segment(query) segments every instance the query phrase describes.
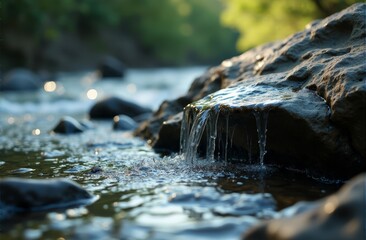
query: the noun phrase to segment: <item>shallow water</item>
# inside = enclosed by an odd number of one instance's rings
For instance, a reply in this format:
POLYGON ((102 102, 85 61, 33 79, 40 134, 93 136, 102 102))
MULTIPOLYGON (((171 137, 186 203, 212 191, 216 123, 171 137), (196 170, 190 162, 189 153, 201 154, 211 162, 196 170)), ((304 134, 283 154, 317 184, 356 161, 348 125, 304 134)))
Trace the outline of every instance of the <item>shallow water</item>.
POLYGON ((99 200, 91 205, 76 208, 9 216, 0 220, 0 239, 237 239, 248 228, 263 219, 275 218, 278 211, 297 202, 318 199, 335 191, 339 186, 310 179, 297 173, 284 172, 273 167, 249 166, 199 159, 191 163, 179 155, 163 156, 153 152, 145 142, 132 136, 130 132, 118 132, 112 130, 112 122, 93 122, 94 128, 81 134, 67 136, 48 133, 62 116, 69 115, 81 120, 86 118, 88 110, 95 100, 88 99, 87 92, 94 88, 98 94, 97 99, 109 95, 120 96, 156 109, 160 102, 166 98, 174 98, 184 93, 193 79, 204 71, 203 67, 182 69, 132 70, 125 81, 97 81, 92 73, 62 74, 55 91, 24 94, 0 94, 0 177, 45 178, 66 177, 76 181, 93 194, 99 196, 99 200))

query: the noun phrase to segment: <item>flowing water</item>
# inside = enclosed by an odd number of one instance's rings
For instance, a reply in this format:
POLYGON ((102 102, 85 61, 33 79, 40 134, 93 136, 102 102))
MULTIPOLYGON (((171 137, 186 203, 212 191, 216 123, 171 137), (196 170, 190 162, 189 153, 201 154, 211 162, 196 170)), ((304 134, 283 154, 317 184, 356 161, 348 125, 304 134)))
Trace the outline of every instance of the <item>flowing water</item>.
POLYGON ((256 121, 258 136, 258 143, 260 152, 259 154, 260 166, 263 167, 264 167, 264 157, 266 153, 266 139, 267 125, 269 110, 265 110, 261 111, 255 110, 253 113, 255 117, 256 121))
MULTIPOLYGON (((339 186, 310 179, 299 174, 287 172, 269 166, 264 170, 258 165, 245 165, 233 164, 228 161, 228 154, 235 128, 231 126, 229 117, 225 118, 223 126, 218 126, 220 108, 213 108, 193 114, 184 114, 181 138, 181 154, 162 156, 154 152, 143 140, 133 137, 130 132, 112 131, 112 121, 94 121, 93 128, 81 134, 65 136, 49 132, 63 116, 69 115, 81 120, 86 119, 88 110, 96 100, 109 95, 119 96, 146 106, 156 109, 162 100, 177 97, 185 92, 193 78, 203 72, 204 68, 131 70, 124 81, 98 81, 92 73, 62 74, 55 89, 33 93, 0 93, 0 177, 40 178, 44 179, 60 177, 71 178, 93 194, 99 196, 99 200, 89 206, 1 217, 0 222, 0 239, 236 239, 251 226, 263 219, 276 218, 278 211, 299 201, 315 200, 332 193, 339 186), (199 158, 197 147, 206 129, 206 158, 199 158), (226 161, 217 161, 217 148, 224 149, 220 156, 226 161)), ((258 130, 263 148, 260 157, 263 161, 265 150, 266 115, 259 117, 258 130)))

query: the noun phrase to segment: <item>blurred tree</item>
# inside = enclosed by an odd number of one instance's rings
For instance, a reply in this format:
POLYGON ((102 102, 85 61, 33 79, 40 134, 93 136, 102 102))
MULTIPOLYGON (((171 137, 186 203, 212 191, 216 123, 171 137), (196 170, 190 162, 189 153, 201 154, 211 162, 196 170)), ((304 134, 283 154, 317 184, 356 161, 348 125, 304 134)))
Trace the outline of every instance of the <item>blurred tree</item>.
POLYGON ((302 29, 313 20, 326 17, 347 7, 356 2, 363 2, 365 1, 349 0, 275 0, 277 1, 269 0, 224 0, 226 6, 221 19, 224 25, 238 29, 241 35, 237 43, 237 48, 243 51, 262 43, 280 39, 302 29))
MULTIPOLYGON (((35 68, 41 68, 60 64, 57 58, 65 58, 60 56, 49 56, 51 51, 54 55, 66 53, 66 49, 55 51, 55 49, 65 48, 65 44, 72 46, 74 40, 76 39, 93 52, 100 55, 108 52, 115 54, 114 47, 118 47, 116 41, 120 45, 126 44, 123 40, 113 39, 106 40, 103 33, 113 31, 133 42, 133 45, 138 47, 142 55, 154 60, 158 64, 171 65, 216 63, 221 60, 236 54, 235 43, 239 34, 235 30, 221 26, 220 15, 223 8, 221 0, 110 0, 106 1, 94 0, 2 0, 1 5, 1 15, 4 38, 2 55, 6 65, 10 66, 25 66, 35 68)), ((79 47, 66 47, 73 57, 68 61, 73 60, 76 64, 84 61, 79 56, 83 54, 91 54, 79 47)), ((116 56, 128 63, 129 59, 128 52, 123 56, 116 56)), ((141 59, 142 64, 145 59, 141 59)))

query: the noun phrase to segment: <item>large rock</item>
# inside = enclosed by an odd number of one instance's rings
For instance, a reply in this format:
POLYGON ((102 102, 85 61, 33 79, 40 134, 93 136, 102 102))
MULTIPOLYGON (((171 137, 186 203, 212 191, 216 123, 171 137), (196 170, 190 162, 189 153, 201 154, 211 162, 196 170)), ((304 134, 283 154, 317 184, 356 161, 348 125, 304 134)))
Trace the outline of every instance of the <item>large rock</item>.
POLYGON ((40 89, 42 86, 43 82, 40 77, 35 74, 29 70, 20 68, 16 69, 14 69, 10 71, 3 77, 1 75, 0 82, 0 91, 32 91, 40 89))
MULTIPOLYGON (((190 157, 196 153, 241 160, 246 162, 264 160, 264 162, 324 175, 347 178, 366 170, 366 47, 365 43, 366 33, 366 4, 355 4, 349 8, 320 21, 310 24, 306 30, 295 34, 282 41, 267 44, 251 50, 239 56, 225 61, 219 66, 212 68, 203 76, 195 80, 186 96, 171 102, 165 107, 169 112, 164 111, 164 105, 150 122, 140 126, 139 134, 149 139, 160 148, 171 148, 175 150, 178 143, 171 143, 181 137, 164 134, 164 122, 172 127, 181 128, 181 124, 166 121, 181 110, 185 102, 194 102, 185 107, 184 121, 182 141, 190 157), (195 124, 206 131, 189 131, 195 124), (211 95, 220 88, 226 88, 211 95), (196 139, 202 137, 201 142, 196 139)), ((178 131, 169 130, 173 133, 178 131)))
POLYGON ((331 239, 344 240, 349 239, 360 240, 366 238, 366 186, 366 174, 362 174, 348 183, 338 192, 315 204, 315 207, 310 207, 313 209, 307 210, 292 217, 278 219, 263 223, 249 230, 243 238, 247 240, 256 239, 298 240, 319 239, 331 239))
POLYGON ((79 206, 91 203, 97 199, 81 187, 76 183, 67 179, 45 179, 41 180, 31 179, 9 178, 0 179, 0 200, 1 212, 0 219, 7 216, 7 214, 20 212, 41 211, 79 206))
POLYGON ((113 119, 114 116, 121 115, 121 114, 126 115, 132 118, 151 112, 151 110, 147 108, 143 107, 131 102, 115 97, 112 97, 105 99, 98 102, 90 109, 89 115, 91 119, 113 119))

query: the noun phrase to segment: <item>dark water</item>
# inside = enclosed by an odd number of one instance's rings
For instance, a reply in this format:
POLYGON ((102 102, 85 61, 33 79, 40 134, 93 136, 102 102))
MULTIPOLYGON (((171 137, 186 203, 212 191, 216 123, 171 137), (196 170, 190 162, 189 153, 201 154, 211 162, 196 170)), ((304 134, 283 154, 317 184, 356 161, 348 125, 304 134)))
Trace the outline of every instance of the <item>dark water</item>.
POLYGON ((99 200, 89 206, 46 212, 29 213, 0 220, 0 239, 237 239, 246 229, 264 219, 275 218, 280 210, 297 202, 315 200, 334 192, 340 186, 313 180, 301 174, 282 171, 272 167, 248 166, 209 161, 204 159, 199 159, 192 164, 181 156, 162 156, 153 152, 145 142, 131 136, 130 132, 116 132, 111 130, 112 122, 93 122, 94 128, 81 134, 66 136, 48 133, 63 115, 70 115, 81 120, 86 118, 88 109, 94 103, 87 96, 89 89, 96 89, 99 98, 110 94, 124 96, 156 109, 163 97, 174 97, 184 93, 195 74, 199 75, 204 69, 198 68, 184 69, 138 70, 132 71, 125 82, 108 81, 104 82, 95 81, 90 74, 77 74, 63 76, 57 84, 57 89, 52 92, 41 91, 29 94, 1 94, 0 99, 0 177, 41 178, 65 177, 76 181, 93 194, 99 196, 99 200))

